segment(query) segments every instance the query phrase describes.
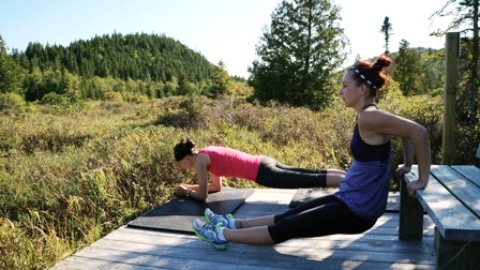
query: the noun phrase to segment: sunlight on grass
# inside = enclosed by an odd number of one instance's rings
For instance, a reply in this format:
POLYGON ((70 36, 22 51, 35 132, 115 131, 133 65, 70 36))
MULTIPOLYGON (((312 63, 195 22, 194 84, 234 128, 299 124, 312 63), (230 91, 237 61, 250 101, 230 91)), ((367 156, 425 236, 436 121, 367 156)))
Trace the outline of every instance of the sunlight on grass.
MULTIPOLYGON (((355 120, 354 110, 344 108, 342 103, 320 112, 314 112, 304 108, 294 108, 277 104, 266 107, 257 106, 232 97, 224 97, 214 100, 201 96, 186 97, 172 97, 159 100, 148 100, 141 103, 117 102, 90 102, 78 107, 65 109, 43 105, 30 105, 29 109, 17 114, 0 114, 0 188, 2 192, 0 199, 1 210, 0 229, 0 269, 45 269, 60 259, 93 242, 145 212, 172 197, 172 186, 178 182, 194 182, 194 175, 181 169, 174 160, 171 148, 184 136, 193 139, 199 148, 212 144, 229 146, 254 154, 265 154, 273 157, 284 163, 307 168, 347 168, 351 160, 348 148, 355 120)), ((407 105, 418 109, 408 111, 414 119, 423 115, 422 109, 430 105, 410 100, 407 105)), ((225 182, 227 186, 253 188, 257 187, 255 183, 228 178, 225 182)), ((429 119, 427 123, 434 134, 438 133, 440 119, 429 119)), ((398 110, 406 104, 400 100, 390 108, 398 110)), ((401 151, 395 151, 394 161, 403 159, 401 151)))

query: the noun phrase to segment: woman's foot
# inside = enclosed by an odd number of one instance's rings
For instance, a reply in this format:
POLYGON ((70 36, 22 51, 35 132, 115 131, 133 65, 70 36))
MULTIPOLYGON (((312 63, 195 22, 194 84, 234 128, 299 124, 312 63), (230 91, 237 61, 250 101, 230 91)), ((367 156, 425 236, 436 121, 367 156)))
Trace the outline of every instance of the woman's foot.
POLYGON ((228 247, 228 243, 226 240, 222 240, 219 238, 218 229, 219 229, 223 227, 220 222, 216 225, 214 225, 210 223, 205 223, 199 220, 200 219, 195 219, 193 222, 193 227, 194 231, 198 237, 202 240, 207 242, 215 248, 215 249, 220 250, 226 250, 228 247))
POLYGON ((234 229, 236 228, 235 224, 235 220, 232 214, 222 215, 218 215, 213 212, 208 208, 206 208, 204 214, 205 217, 208 222, 213 225, 217 225, 217 224, 221 223, 223 227, 234 229))

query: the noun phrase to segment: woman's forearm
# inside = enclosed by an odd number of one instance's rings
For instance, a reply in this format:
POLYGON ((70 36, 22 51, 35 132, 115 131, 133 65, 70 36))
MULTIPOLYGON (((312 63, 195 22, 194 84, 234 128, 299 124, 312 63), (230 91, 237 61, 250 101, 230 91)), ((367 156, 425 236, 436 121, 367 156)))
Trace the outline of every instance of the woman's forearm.
POLYGON ((412 142, 410 139, 402 137, 401 139, 403 147, 404 153, 404 166, 411 168, 412 164, 413 166, 414 148, 412 142))
POLYGON ((421 182, 424 188, 425 186, 426 188, 430 174, 431 156, 430 144, 428 132, 422 125, 416 133, 414 140, 412 140, 413 146, 415 149, 415 154, 417 158, 418 167, 419 175, 419 182, 421 182))

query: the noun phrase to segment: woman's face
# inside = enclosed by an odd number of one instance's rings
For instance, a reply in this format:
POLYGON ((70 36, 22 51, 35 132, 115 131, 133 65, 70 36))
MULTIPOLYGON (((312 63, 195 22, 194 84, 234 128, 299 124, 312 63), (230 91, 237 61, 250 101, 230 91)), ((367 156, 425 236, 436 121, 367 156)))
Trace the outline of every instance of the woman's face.
POLYGON ((361 95, 360 91, 361 85, 357 86, 357 82, 353 79, 353 71, 347 71, 344 76, 341 89, 339 90, 339 94, 341 95, 346 107, 351 107, 355 106, 360 99, 361 95))
POLYGON ((188 155, 186 156, 182 159, 183 160, 178 161, 178 165, 179 164, 181 168, 186 169, 191 169, 193 168, 193 164, 190 159, 188 155))

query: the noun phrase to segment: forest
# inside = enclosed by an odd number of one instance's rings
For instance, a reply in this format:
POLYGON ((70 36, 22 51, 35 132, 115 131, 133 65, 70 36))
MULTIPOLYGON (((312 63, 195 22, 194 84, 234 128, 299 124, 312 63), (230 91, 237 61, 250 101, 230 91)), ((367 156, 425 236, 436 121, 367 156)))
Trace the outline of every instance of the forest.
MULTIPOLYGON (((246 84, 244 78, 230 77, 221 62, 216 65, 211 63, 201 54, 190 49, 174 39, 165 36, 141 34, 132 34, 124 35, 115 33, 86 40, 75 41, 67 47, 36 43, 30 43, 24 51, 15 49, 7 55, 6 46, 0 36, 0 50, 5 74, 8 79, 4 78, 0 84, 1 94, 11 93, 20 95, 21 100, 28 102, 38 102, 46 104, 63 103, 73 103, 83 100, 97 100, 120 99, 127 100, 160 98, 178 95, 200 94, 212 97, 219 94, 225 94, 253 92, 250 86, 246 84)), ((393 53, 392 57, 409 64, 404 66, 398 65, 392 73, 393 80, 399 81, 406 95, 429 93, 434 93, 443 87, 444 65, 442 52, 423 48, 409 48, 406 41, 397 53, 393 53), (402 79, 404 73, 415 74, 407 80, 402 79)), ((274 99, 302 107, 309 98, 298 98, 291 100, 282 100, 283 93, 276 96, 270 96, 262 100, 274 99)), ((262 93, 253 97, 262 99, 262 93)), ((332 72, 331 78, 339 75, 332 72)))

